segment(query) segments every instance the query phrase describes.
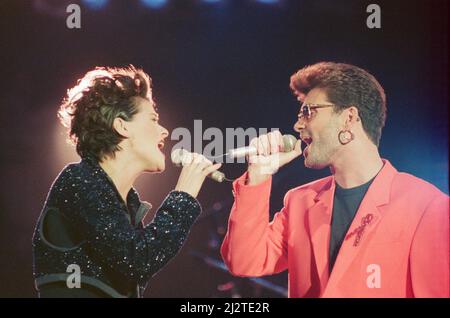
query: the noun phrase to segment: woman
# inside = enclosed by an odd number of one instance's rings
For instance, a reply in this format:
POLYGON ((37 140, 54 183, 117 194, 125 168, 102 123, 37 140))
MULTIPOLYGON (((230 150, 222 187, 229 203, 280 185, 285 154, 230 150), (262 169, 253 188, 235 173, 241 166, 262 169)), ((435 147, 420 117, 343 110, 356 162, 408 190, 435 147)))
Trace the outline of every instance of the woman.
POLYGON ((60 108, 58 115, 63 124, 68 128, 70 136, 82 161, 67 165, 53 183, 46 200, 33 237, 34 277, 40 297, 141 297, 147 281, 171 259, 181 248, 193 223, 202 210, 196 198, 206 176, 219 168, 220 164, 214 165, 203 156, 195 154, 190 162, 185 162, 175 189, 169 193, 157 212, 154 219, 148 226, 144 226, 142 220, 150 207, 148 203, 140 201, 138 194, 132 186, 137 177, 144 172, 157 173, 165 170, 165 157, 162 151, 168 131, 158 123, 159 117, 152 98, 151 79, 141 70, 132 66, 125 68, 99 68, 87 73, 81 81, 69 91, 60 108))

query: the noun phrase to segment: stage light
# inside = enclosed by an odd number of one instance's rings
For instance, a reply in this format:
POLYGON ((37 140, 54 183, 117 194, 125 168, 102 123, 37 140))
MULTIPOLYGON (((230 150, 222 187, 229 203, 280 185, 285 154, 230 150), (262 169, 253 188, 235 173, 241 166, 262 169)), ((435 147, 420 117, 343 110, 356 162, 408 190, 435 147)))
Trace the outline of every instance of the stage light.
POLYGON ((279 0, 255 0, 258 2, 265 4, 275 4, 279 2, 279 0))
POLYGON ((99 10, 105 7, 109 1, 110 0, 82 0, 83 5, 87 6, 90 9, 95 10, 99 10))
POLYGON ((140 0, 141 4, 149 8, 156 9, 162 8, 162 7, 166 5, 168 1, 166 0, 140 0))

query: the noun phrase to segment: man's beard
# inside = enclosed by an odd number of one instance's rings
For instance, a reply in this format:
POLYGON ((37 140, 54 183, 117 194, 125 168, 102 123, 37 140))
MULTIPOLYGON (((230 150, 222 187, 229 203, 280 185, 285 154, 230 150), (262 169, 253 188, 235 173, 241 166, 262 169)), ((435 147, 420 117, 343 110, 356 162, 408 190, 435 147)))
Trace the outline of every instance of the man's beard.
POLYGON ((308 153, 305 159, 305 167, 313 169, 322 169, 327 167, 331 165, 331 159, 338 149, 338 145, 334 142, 333 138, 337 138, 335 132, 330 129, 328 136, 322 136, 321 140, 317 140, 312 142, 308 149, 308 153))

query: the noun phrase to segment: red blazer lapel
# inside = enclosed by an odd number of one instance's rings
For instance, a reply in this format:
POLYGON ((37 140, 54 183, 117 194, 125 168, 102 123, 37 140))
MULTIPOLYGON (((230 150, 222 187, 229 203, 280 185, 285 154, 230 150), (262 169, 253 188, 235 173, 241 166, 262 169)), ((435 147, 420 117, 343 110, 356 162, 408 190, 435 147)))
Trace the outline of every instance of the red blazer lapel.
POLYGON ((329 257, 329 249, 331 216, 332 210, 335 184, 332 178, 321 190, 314 199, 316 204, 309 208, 308 213, 309 232, 311 239, 314 255, 317 272, 319 277, 322 291, 324 290, 327 284, 329 273, 328 267, 329 257))
POLYGON ((384 165, 369 188, 363 200, 348 231, 340 249, 325 291, 323 296, 326 297, 332 295, 334 289, 340 281, 359 252, 364 249, 366 244, 370 238, 372 233, 383 216, 379 208, 389 202, 391 186, 394 177, 397 171, 387 160, 383 160, 384 165))

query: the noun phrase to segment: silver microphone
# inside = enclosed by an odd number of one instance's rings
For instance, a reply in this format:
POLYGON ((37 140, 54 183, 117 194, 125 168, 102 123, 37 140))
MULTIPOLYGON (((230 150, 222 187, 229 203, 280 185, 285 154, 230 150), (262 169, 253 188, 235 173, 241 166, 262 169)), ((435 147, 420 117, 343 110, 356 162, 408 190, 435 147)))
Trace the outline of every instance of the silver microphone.
MULTIPOLYGON (((188 159, 191 154, 191 153, 184 149, 176 149, 172 151, 171 155, 171 159, 172 163, 179 167, 182 167, 184 162, 188 159)), ((218 182, 223 182, 225 179, 225 174, 221 172, 216 170, 209 174, 208 177, 218 182)))
MULTIPOLYGON (((248 155, 249 156, 255 155, 257 154, 257 150, 255 147, 251 146, 247 146, 229 150, 228 155, 232 158, 240 158, 248 155)), ((282 136, 283 142, 283 147, 284 145, 282 152, 289 152, 293 150, 298 139, 294 136, 289 134, 286 134, 282 136)))

